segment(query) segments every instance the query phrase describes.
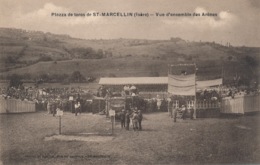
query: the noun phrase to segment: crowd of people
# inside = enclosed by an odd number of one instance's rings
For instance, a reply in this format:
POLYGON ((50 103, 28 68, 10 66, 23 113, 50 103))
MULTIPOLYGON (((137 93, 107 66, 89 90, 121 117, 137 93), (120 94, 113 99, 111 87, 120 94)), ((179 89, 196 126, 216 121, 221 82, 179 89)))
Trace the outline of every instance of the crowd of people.
POLYGON ((214 89, 205 89, 203 90, 197 91, 196 94, 196 99, 202 101, 220 101, 221 97, 220 92, 214 89))
POLYGON ((116 90, 109 88, 108 88, 103 85, 98 89, 97 94, 98 97, 102 97, 105 98, 103 97, 119 96, 136 96, 138 94, 138 90, 136 86, 134 85, 125 85, 120 91, 122 92, 117 92, 119 91, 118 89, 116 90))
POLYGON ((10 87, 4 87, 0 88, 0 94, 2 97, 10 99, 11 98, 23 100, 33 101, 41 99, 50 99, 48 98, 57 99, 64 99, 69 97, 70 96, 74 96, 78 94, 83 94, 85 93, 80 87, 76 88, 45 88, 29 87, 19 86, 18 88, 10 87))
POLYGON ((29 87, 19 86, 18 88, 10 87, 4 87, 0 88, 0 94, 2 98, 7 99, 16 99, 24 101, 31 101, 35 102, 36 108, 37 111, 41 111, 39 110, 45 111, 49 114, 53 114, 53 116, 56 114, 57 110, 70 111, 76 114, 81 113, 84 108, 85 111, 88 106, 89 108, 89 103, 87 100, 88 98, 92 98, 92 94, 85 91, 79 87, 77 88, 47 88, 29 87))
POLYGON ((143 118, 142 111, 137 109, 137 108, 136 106, 133 110, 129 110, 125 111, 124 109, 119 113, 119 117, 121 125, 122 130, 124 127, 127 130, 131 129, 130 128, 130 122, 132 122, 132 126, 134 131, 138 131, 137 130, 141 131, 142 129, 142 122, 143 118))
POLYGON ((123 88, 122 95, 126 95, 135 96, 137 94, 137 90, 136 86, 132 85, 125 85, 123 88))
POLYGON ((8 88, 4 87, 0 88, 0 92, 1 96, 7 99, 7 98, 9 99, 11 98, 23 100, 32 101, 37 98, 37 89, 31 88, 33 87, 25 88, 24 86, 20 86, 17 88, 12 87, 8 88))
POLYGON ((180 115, 181 119, 184 120, 187 118, 188 115, 192 121, 194 113, 194 109, 192 105, 190 108, 188 108, 184 105, 183 105, 179 108, 174 108, 173 111, 172 117, 174 118, 174 122, 178 121, 177 120, 177 116, 180 115))
POLYGON ((245 88, 244 86, 244 88, 232 86, 226 86, 228 87, 223 87, 222 90, 222 97, 230 97, 234 98, 235 96, 239 96, 254 95, 258 95, 260 92, 260 90, 255 88, 245 88))
MULTIPOLYGON (((84 96, 89 95, 90 101, 93 97, 93 94, 80 88, 54 88, 48 87, 50 88, 29 87, 19 86, 18 88, 10 87, 6 88, 4 87, 0 88, 0 94, 3 98, 8 99, 17 99, 25 101, 32 101, 36 103, 36 110, 42 110, 47 112, 47 113, 55 115, 56 109, 60 109, 64 111, 74 112, 76 116, 82 112, 85 112, 92 111, 92 102, 87 101, 88 97, 84 96)), ((197 101, 220 102, 222 97, 230 97, 234 98, 235 96, 254 95, 259 94, 259 90, 255 89, 245 88, 241 88, 229 86, 226 86, 219 89, 206 89, 197 91, 196 96, 197 101)), ((180 98, 171 97, 170 101, 167 99, 158 95, 154 98, 150 99, 144 99, 142 98, 136 101, 136 106, 144 112, 168 111, 168 106, 175 100, 179 100, 178 106, 185 105, 187 102, 187 100, 194 100, 194 98, 183 98, 184 102, 181 102, 180 98)), ((138 90, 136 86, 132 85, 125 85, 122 90, 121 96, 137 96, 138 90)), ((97 95, 104 97, 109 96, 113 97, 111 89, 101 86, 98 90, 97 95)), ((132 97, 131 101, 140 98, 138 97, 132 97)))

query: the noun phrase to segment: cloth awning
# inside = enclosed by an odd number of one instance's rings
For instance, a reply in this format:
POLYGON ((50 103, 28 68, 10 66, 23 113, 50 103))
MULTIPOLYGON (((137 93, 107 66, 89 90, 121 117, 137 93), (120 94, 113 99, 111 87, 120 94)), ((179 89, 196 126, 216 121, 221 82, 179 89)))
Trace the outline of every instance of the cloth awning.
POLYGON ((219 79, 209 80, 201 81, 197 81, 196 83, 196 87, 201 89, 202 88, 210 87, 222 85, 223 81, 223 79, 221 78, 219 79))
MULTIPOLYGON (((182 77, 176 76, 175 76, 171 78, 175 78, 169 80, 168 77, 129 77, 111 78, 100 78, 99 84, 102 85, 133 85, 131 84, 138 85, 154 85, 158 84, 163 85, 168 85, 168 83, 174 84, 174 86, 180 86, 180 84, 183 85, 188 86, 193 85, 193 82, 191 81, 181 81, 181 78, 182 77), (180 80, 180 81, 174 81, 176 80, 180 80)), ((223 82, 222 78, 218 79, 202 81, 196 81, 196 87, 199 88, 204 88, 208 87, 217 86, 221 85, 223 82)), ((193 79, 194 78, 193 76, 189 77, 189 78, 193 79)))
POLYGON ((126 84, 133 85, 131 84, 138 85, 151 85, 155 84, 166 85, 168 84, 168 77, 123 77, 125 78, 119 77, 121 78, 100 78, 99 84, 102 85, 128 85, 126 84))

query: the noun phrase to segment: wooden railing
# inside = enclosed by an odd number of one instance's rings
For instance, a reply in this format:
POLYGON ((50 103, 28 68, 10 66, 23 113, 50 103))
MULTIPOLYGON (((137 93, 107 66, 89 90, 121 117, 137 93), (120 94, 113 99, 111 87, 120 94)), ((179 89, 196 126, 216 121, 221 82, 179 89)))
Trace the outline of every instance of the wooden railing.
POLYGON ((243 114, 253 112, 259 112, 260 110, 260 95, 247 95, 243 96, 236 96, 233 98, 229 97, 225 98, 222 99, 222 104, 221 113, 238 114, 243 114))
POLYGON ((36 110, 35 103, 31 101, 20 100, 16 99, 7 99, 0 97, 0 113, 16 113, 31 112, 35 112, 36 110))

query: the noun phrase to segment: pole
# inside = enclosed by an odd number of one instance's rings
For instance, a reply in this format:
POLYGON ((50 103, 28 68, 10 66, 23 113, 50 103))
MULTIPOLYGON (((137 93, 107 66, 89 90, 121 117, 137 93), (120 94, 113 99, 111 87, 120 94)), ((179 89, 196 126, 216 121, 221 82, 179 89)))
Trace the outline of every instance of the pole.
POLYGON ((61 135, 61 116, 59 116, 59 135, 61 135))
POLYGON ((106 110, 105 108, 106 114, 107 119, 109 114, 108 113, 108 100, 107 97, 105 102, 106 104, 106 110))
POLYGON ((196 119, 196 115, 197 103, 196 104, 197 100, 196 95, 196 89, 197 91, 196 86, 196 76, 197 68, 195 63, 195 92, 194 105, 194 119, 196 119))
POLYGON ((114 133, 114 116, 110 116, 113 118, 111 118, 112 122, 112 136, 114 133))
POLYGON ((168 111, 169 117, 171 115, 170 112, 170 103, 169 99, 167 100, 168 104, 168 111))
MULTIPOLYGON (((169 80, 168 80, 168 84, 167 84, 167 96, 168 96, 168 98, 170 98, 171 94, 169 93, 169 80)), ((168 103, 168 112, 172 118, 172 108, 171 108, 171 113, 169 107, 170 104, 168 103), (170 113, 169 112, 170 112, 170 113)), ((170 64, 168 65, 168 79, 169 79, 169 74, 170 74, 171 66, 170 64)), ((168 102, 169 102, 169 101, 168 102)))
POLYGON ((100 112, 100 107, 101 109, 100 104, 100 98, 99 100, 99 107, 98 111, 100 112))

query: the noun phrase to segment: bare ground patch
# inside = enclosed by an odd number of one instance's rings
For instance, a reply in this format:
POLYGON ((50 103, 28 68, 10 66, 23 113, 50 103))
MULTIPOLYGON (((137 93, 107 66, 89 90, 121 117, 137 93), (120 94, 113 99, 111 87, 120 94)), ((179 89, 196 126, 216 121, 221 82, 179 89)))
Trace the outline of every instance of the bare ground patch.
POLYGON ((76 141, 93 142, 106 142, 110 141, 114 139, 114 137, 109 135, 107 136, 94 135, 88 136, 71 135, 52 135, 54 136, 46 137, 43 139, 46 141, 54 140, 69 141, 76 141))

